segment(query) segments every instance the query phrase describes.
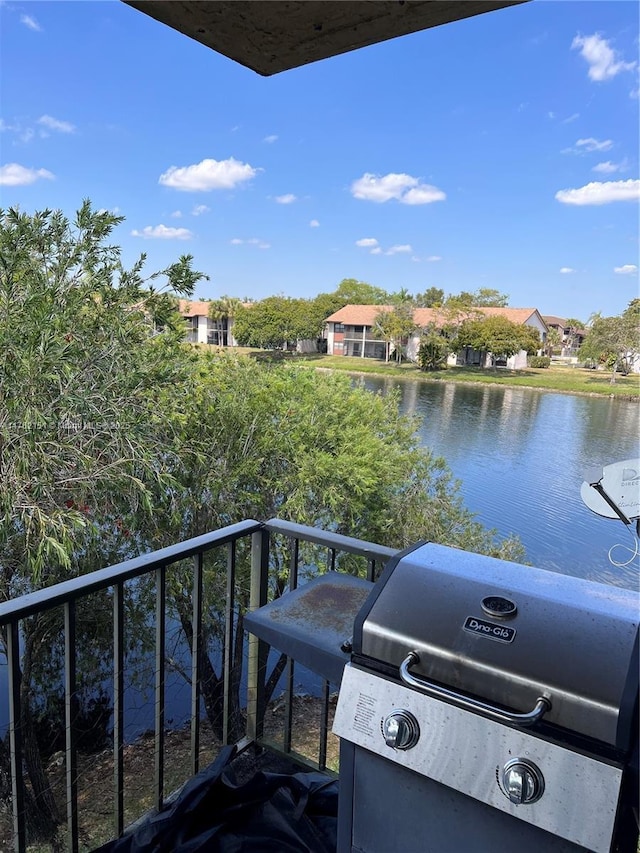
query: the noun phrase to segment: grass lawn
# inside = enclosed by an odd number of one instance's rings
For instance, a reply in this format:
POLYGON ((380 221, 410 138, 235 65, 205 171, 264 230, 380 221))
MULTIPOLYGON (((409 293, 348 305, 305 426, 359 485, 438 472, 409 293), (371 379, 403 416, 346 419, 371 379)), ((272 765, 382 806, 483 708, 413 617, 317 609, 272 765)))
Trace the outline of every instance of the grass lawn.
POLYGON ((375 359, 325 355, 314 353, 307 354, 285 353, 278 350, 270 351, 239 347, 226 348, 225 350, 200 344, 200 348, 220 352, 224 351, 243 356, 251 356, 260 361, 279 363, 287 362, 307 365, 317 368, 340 370, 356 374, 367 374, 430 382, 451 382, 480 383, 507 386, 519 386, 559 392, 576 393, 640 400, 640 374, 625 376, 617 373, 615 385, 610 383, 611 372, 573 367, 552 367, 545 369, 526 368, 521 370, 485 369, 469 367, 450 367, 439 371, 423 372, 413 363, 387 364, 375 359))
POLYGON ((377 360, 338 356, 309 355, 304 357, 305 363, 319 367, 398 378, 415 379, 425 381, 466 382, 537 388, 546 390, 640 399, 640 375, 635 374, 628 376, 617 375, 615 385, 610 383, 611 372, 589 370, 581 368, 555 367, 544 369, 529 368, 520 370, 490 369, 453 367, 433 372, 422 372, 414 365, 406 362, 401 365, 386 364, 377 360))

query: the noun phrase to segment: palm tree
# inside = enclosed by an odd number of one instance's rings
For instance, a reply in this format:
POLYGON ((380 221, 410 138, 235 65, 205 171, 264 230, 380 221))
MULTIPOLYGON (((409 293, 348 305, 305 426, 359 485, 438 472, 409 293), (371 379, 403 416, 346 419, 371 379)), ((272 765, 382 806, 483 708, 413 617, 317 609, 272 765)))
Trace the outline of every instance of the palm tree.
POLYGON ((209 317, 216 323, 216 334, 218 346, 229 346, 229 340, 230 326, 237 311, 238 307, 241 303, 239 299, 224 294, 221 298, 211 301, 209 308, 209 317))
POLYGON ((546 353, 550 358, 553 354, 555 349, 562 344, 562 333, 556 328, 550 327, 546 335, 545 346, 544 348, 546 353))

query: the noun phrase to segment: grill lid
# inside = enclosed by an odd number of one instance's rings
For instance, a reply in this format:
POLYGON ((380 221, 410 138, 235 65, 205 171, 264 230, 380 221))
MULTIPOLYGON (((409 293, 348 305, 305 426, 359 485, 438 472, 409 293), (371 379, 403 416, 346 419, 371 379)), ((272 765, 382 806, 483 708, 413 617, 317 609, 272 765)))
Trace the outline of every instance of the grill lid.
POLYGON ((638 595, 634 592, 428 543, 391 561, 356 619, 353 644, 355 653, 398 668, 412 651, 417 653, 417 662, 411 661, 410 675, 519 714, 531 712, 540 697, 549 698, 551 705, 543 720, 625 751, 629 746, 633 731, 633 716, 638 690, 638 595))

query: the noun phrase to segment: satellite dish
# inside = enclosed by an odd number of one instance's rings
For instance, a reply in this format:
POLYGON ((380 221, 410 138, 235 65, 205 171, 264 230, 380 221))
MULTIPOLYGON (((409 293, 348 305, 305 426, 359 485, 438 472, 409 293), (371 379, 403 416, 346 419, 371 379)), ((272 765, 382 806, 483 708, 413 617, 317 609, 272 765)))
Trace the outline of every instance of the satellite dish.
POLYGON ((580 493, 583 501, 590 510, 603 517, 622 520, 627 525, 634 519, 640 518, 640 458, 615 463, 587 472, 585 480, 582 484, 580 493))

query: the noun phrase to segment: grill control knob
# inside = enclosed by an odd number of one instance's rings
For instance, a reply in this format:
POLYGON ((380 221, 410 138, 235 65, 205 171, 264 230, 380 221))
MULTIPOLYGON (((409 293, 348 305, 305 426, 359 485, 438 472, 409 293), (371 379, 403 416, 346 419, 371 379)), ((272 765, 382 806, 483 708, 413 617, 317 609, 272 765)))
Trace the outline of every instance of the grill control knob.
POLYGON ((383 734, 386 744, 393 749, 404 750, 410 749, 416 745, 420 736, 420 731, 417 719, 408 711, 400 709, 393 712, 386 717, 383 722, 382 729, 383 734))
POLYGON ((539 800, 544 791, 544 778, 538 767, 530 761, 519 758, 515 758, 507 763, 503 768, 502 781, 504 790, 510 801, 516 804, 530 804, 539 800))

